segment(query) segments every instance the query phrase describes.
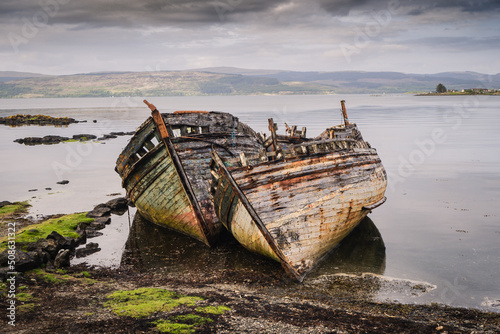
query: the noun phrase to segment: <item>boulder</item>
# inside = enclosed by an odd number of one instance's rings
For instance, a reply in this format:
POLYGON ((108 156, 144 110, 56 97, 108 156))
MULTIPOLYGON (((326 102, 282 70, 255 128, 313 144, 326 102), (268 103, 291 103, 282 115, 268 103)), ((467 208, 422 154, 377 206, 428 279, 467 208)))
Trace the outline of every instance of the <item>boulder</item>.
POLYGON ((84 247, 76 249, 76 257, 79 258, 87 256, 97 252, 101 250, 101 249, 97 243, 90 242, 84 247))
POLYGON ((100 140, 104 140, 117 138, 117 136, 115 135, 109 134, 105 134, 101 137, 97 139, 100 140))
POLYGON ((57 244, 63 244, 65 242, 65 238, 62 235, 55 231, 53 231, 45 238, 48 239, 53 239, 56 243, 57 244))
POLYGON ((105 228, 105 223, 97 221, 94 221, 90 223, 89 228, 95 230, 100 230, 105 228))
POLYGON ((75 239, 75 247, 79 246, 80 245, 85 244, 87 240, 86 231, 84 230, 77 234, 81 235, 79 237, 75 239))
POLYGON ((55 258, 56 255, 60 248, 57 242, 53 239, 41 239, 27 245, 27 250, 30 251, 43 251, 48 253, 51 258, 55 258))
POLYGON ((1 201, 0 204, 0 208, 1 208, 8 205, 10 205, 14 204, 8 201, 1 201))
POLYGON ((86 228, 90 225, 89 224, 88 222, 80 222, 77 226, 75 232, 81 236, 84 236, 86 228))
MULTIPOLYGON (((15 266, 15 270, 10 269, 10 271, 14 271, 24 272, 36 268, 37 266, 36 260, 32 256, 25 252, 17 248, 14 257, 15 266)), ((6 250, 0 254, 0 267, 8 267, 9 255, 8 250, 6 250)))
POLYGON ((101 224, 109 225, 111 222, 111 217, 107 216, 108 217, 100 217, 94 218, 96 223, 97 221, 99 224, 103 223, 101 224))
POLYGON ((45 144, 54 144, 69 140, 71 138, 58 136, 52 135, 47 135, 49 136, 44 136, 42 139, 42 143, 45 144))
POLYGON ((96 230, 89 227, 86 230, 86 238, 91 238, 98 237, 103 235, 103 233, 101 232, 96 231, 96 230))
POLYGON ((36 266, 38 267, 50 261, 50 255, 46 252, 40 249, 37 249, 33 251, 28 251, 27 254, 31 256, 35 261, 36 262, 36 266))
POLYGON ((26 145, 37 145, 42 144, 43 140, 43 138, 37 137, 24 137, 26 138, 17 140, 18 143, 22 143, 26 145))
POLYGON ((95 218, 106 216, 109 216, 111 213, 111 208, 105 204, 99 204, 91 211, 87 213, 86 217, 95 218))
POLYGON ((51 239, 55 241, 58 249, 68 249, 71 251, 75 248, 76 244, 75 240, 73 238, 69 237, 64 237, 57 232, 56 231, 52 231, 46 238, 47 239, 51 239))
POLYGON ((112 212, 120 212, 122 213, 126 211, 128 206, 128 201, 127 199, 123 197, 119 197, 111 200, 107 202, 106 203, 107 206, 110 207, 112 212))
POLYGON ((64 237, 65 241, 62 245, 64 249, 70 249, 72 251, 76 248, 77 244, 76 240, 74 238, 70 237, 64 237))
POLYGON ((71 253, 69 249, 61 249, 57 254, 54 260, 54 267, 57 268, 67 267, 70 266, 70 257, 71 253))
POLYGON ((73 139, 82 141, 87 140, 96 139, 97 137, 97 136, 90 134, 76 134, 78 135, 73 135, 73 139))

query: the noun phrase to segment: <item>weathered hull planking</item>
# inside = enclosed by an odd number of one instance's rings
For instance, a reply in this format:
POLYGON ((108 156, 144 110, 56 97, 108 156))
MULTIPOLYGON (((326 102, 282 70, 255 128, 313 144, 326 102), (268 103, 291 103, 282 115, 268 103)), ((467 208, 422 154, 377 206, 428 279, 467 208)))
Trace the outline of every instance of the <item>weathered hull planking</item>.
POLYGON ((214 176, 213 182, 214 204, 218 217, 226 227, 245 248, 280 262, 288 273, 301 282, 305 275, 357 225, 371 210, 385 201, 384 195, 387 183, 386 173, 375 150, 362 140, 360 133, 350 131, 356 127, 352 124, 347 127, 350 132, 357 135, 357 139, 347 137, 339 138, 321 136, 314 140, 293 145, 279 153, 271 152, 259 156, 260 161, 251 162, 255 157, 247 157, 248 166, 235 168, 225 166, 229 159, 223 159, 214 152, 211 166, 214 176), (268 157, 275 158, 278 154, 282 157, 272 161, 264 162, 268 157))
POLYGON ((160 115, 169 133, 168 138, 162 138, 152 118, 148 118, 138 129, 117 160, 116 169, 122 179, 122 185, 142 216, 152 222, 181 232, 210 245, 215 242, 222 226, 215 213, 209 192, 211 176, 209 166, 212 147, 225 157, 236 155, 243 151, 254 154, 262 147, 262 143, 253 130, 228 113, 210 112, 185 112, 160 115))

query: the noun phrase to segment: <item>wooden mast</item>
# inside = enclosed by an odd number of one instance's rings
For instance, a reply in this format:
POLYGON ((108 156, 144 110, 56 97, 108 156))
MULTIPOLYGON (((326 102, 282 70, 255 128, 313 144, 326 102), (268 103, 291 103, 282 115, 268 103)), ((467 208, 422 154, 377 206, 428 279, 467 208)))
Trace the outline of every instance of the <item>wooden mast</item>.
POLYGON ((341 108, 344 122, 344 126, 345 124, 346 126, 350 124, 348 118, 345 105, 345 100, 341 100, 341 108))

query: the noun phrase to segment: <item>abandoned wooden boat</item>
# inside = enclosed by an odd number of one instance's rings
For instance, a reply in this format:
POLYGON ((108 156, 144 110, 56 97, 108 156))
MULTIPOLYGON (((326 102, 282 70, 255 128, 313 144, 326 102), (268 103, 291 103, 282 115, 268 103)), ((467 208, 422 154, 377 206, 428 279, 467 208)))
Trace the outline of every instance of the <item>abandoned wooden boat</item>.
POLYGON ((252 129, 229 113, 198 111, 180 111, 162 114, 152 105, 146 101, 153 114, 137 130, 117 160, 115 169, 122 179, 122 185, 142 216, 156 224, 182 232, 207 244, 212 245, 223 227, 215 213, 209 190, 211 176, 209 165, 211 159, 210 152, 212 148, 225 158, 241 153, 256 154, 262 147, 262 141, 252 129))
POLYGON ((225 226, 243 246, 250 250, 279 261, 288 273, 299 281, 331 250, 373 209, 385 201, 384 195, 387 183, 386 172, 376 151, 362 137, 356 125, 348 122, 344 101, 342 101, 344 124, 327 129, 316 139, 296 138, 289 142, 286 149, 282 147, 283 137, 278 141, 276 124, 270 119, 271 138, 266 141, 270 149, 253 156, 243 155, 236 158, 223 158, 215 150, 212 154, 211 170, 213 175, 212 190, 216 214, 225 226))

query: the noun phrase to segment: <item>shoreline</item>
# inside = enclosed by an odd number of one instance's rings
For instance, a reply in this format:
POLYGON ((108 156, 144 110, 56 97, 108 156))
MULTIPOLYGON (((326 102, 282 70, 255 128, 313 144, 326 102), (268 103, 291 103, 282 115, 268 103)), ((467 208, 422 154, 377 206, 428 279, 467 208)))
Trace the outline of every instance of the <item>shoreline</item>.
MULTIPOLYGON (((500 314, 470 309, 449 307, 435 304, 427 305, 414 305, 367 301, 354 289, 344 282, 341 290, 328 293, 300 284, 291 289, 290 283, 277 277, 264 276, 258 273, 242 272, 230 270, 219 272, 178 276, 174 273, 158 272, 139 272, 127 265, 115 269, 91 268, 79 264, 58 273, 28 273, 19 285, 25 295, 29 295, 25 302, 19 302, 15 327, 7 326, 8 332, 24 333, 33 332, 41 333, 71 331, 76 330, 80 333, 128 333, 132 332, 154 333, 159 331, 155 324, 159 320, 167 321, 192 316, 201 316, 200 307, 224 308, 224 313, 209 316, 210 321, 183 333, 386 333, 497 333, 500 329, 500 314), (145 288, 161 289, 198 299, 193 305, 175 307, 169 310, 157 310, 138 317, 115 314, 109 304, 110 294, 119 291, 123 293, 137 291, 145 288)), ((4 310, 8 304, 2 296, 0 304, 4 310)), ((174 330, 165 332, 182 333, 174 330)), ((184 323, 178 320, 174 323, 184 323)))
MULTIPOLYGON (((159 270, 143 270, 129 264, 122 264, 115 268, 96 267, 81 263, 63 269, 33 270, 17 276, 16 297, 10 300, 7 293, 2 293, 0 299, 2 309, 7 309, 11 300, 16 302, 15 326, 6 326, 9 333, 44 333, 76 330, 80 333, 128 333, 132 330, 136 332, 155 333, 159 331, 158 321, 169 322, 189 326, 193 325, 179 320, 188 317, 205 317, 206 323, 199 324, 184 333, 264 333, 415 333, 497 333, 500 329, 500 313, 467 308, 458 308, 435 303, 428 305, 378 301, 372 298, 381 285, 376 275, 348 275, 342 274, 324 275, 299 284, 288 279, 283 271, 258 271, 251 267, 239 266, 210 270, 191 270, 185 273, 169 269, 159 270), (154 310, 139 317, 117 314, 109 304, 110 293, 129 293, 143 288, 164 290, 198 300, 192 305, 180 305, 167 310, 154 310), (224 311, 220 314, 200 314, 200 306, 224 311)), ((410 289, 423 291, 427 288, 418 284, 410 289)), ((169 329, 169 333, 183 333, 169 329)))
POLYGON ((451 92, 447 93, 419 93, 414 95, 417 96, 470 96, 468 95, 475 96, 500 96, 500 92, 490 93, 480 93, 462 92, 451 92))

